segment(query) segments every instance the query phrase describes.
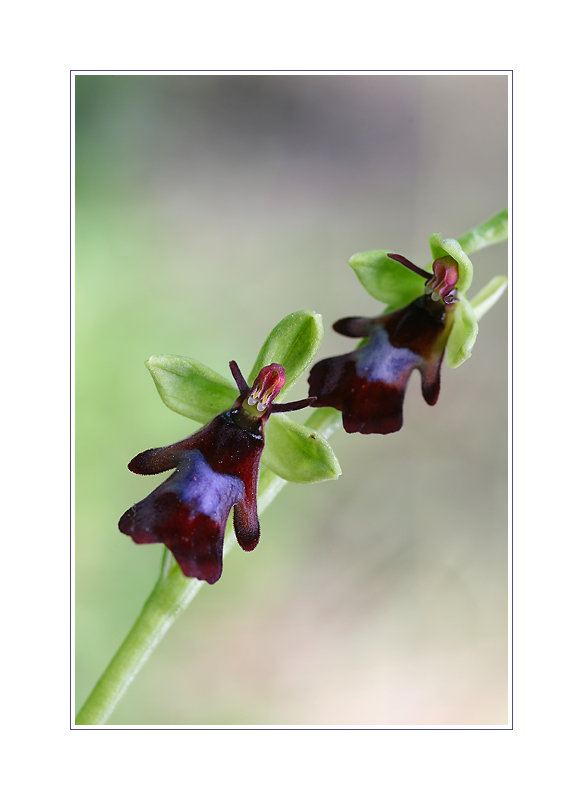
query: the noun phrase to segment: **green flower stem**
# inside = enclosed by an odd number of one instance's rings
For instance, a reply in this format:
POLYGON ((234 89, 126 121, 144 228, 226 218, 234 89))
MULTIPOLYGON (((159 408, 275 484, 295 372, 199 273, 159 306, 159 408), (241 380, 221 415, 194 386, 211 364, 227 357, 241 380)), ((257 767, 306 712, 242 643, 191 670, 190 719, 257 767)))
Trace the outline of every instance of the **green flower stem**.
MULTIPOLYGON (((185 577, 167 549, 165 548, 160 576, 133 627, 99 680, 75 720, 76 725, 104 725, 135 677, 177 617, 184 611, 203 585, 202 581, 185 577)), ((258 489, 258 510, 260 514, 271 503, 287 482, 267 469, 262 469, 258 489)), ((313 412, 305 424, 327 437, 341 426, 341 414, 334 409, 322 408, 313 412)), ((235 537, 233 531, 226 537, 224 549, 225 555, 235 544, 235 537)))
POLYGON ((76 725, 97 725, 104 724, 136 675, 145 663, 174 621, 188 605, 201 587, 201 581, 187 579, 172 565, 166 570, 165 558, 160 577, 133 627, 101 677, 76 719, 76 725))

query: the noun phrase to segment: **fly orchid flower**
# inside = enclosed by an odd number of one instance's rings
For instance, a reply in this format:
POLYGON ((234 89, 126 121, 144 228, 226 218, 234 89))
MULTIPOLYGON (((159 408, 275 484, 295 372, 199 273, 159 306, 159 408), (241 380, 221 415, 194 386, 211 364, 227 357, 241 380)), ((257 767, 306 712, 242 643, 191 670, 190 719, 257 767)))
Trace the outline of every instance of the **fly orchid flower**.
POLYGON ((173 554, 185 576, 215 584, 222 574, 224 535, 229 514, 232 508, 235 535, 243 550, 251 551, 257 546, 260 534, 257 504, 257 487, 261 460, 283 478, 297 482, 313 482, 338 477, 341 469, 326 439, 312 429, 290 421, 283 415, 269 422, 271 415, 300 409, 310 405, 313 398, 285 403, 274 402, 278 395, 295 383, 312 360, 322 338, 321 317, 311 312, 296 312, 279 323, 265 342, 252 372, 256 377, 250 388, 234 360, 229 365, 237 388, 197 362, 177 356, 152 357, 147 363, 164 402, 175 411, 206 424, 189 437, 174 444, 141 452, 127 466, 132 472, 147 475, 173 470, 172 474, 148 496, 131 507, 120 519, 118 527, 138 544, 163 543, 173 554), (286 364, 273 363, 260 367, 271 355, 286 364))
POLYGON ((169 446, 148 450, 135 457, 127 466, 133 473, 154 474, 174 469, 173 474, 147 497, 128 510, 120 519, 119 529, 139 544, 163 543, 171 550, 185 575, 214 583, 221 577, 224 533, 229 513, 234 507, 234 527, 237 540, 244 550, 251 551, 258 545, 260 530, 257 509, 257 487, 260 460, 264 445, 264 427, 271 414, 295 410, 309 406, 314 398, 281 404, 273 403, 285 382, 285 369, 276 363, 263 367, 250 389, 234 360, 229 365, 240 393, 231 409, 217 416, 205 426, 188 438, 169 446))
POLYGON ((382 251, 370 251, 353 256, 349 262, 365 287, 377 298, 389 303, 386 313, 374 318, 351 317, 338 320, 332 328, 345 336, 367 339, 352 353, 319 361, 312 369, 309 379, 310 394, 316 396, 315 407, 331 406, 341 411, 346 432, 387 434, 399 430, 403 423, 403 401, 408 380, 414 368, 420 371, 423 397, 430 406, 436 403, 440 388, 440 368, 445 353, 450 366, 457 367, 470 356, 477 334, 477 319, 494 304, 505 288, 506 278, 495 278, 470 303, 464 296, 472 281, 473 266, 457 240, 442 238, 440 233, 429 238, 434 258, 431 272, 421 269, 402 256, 382 251))

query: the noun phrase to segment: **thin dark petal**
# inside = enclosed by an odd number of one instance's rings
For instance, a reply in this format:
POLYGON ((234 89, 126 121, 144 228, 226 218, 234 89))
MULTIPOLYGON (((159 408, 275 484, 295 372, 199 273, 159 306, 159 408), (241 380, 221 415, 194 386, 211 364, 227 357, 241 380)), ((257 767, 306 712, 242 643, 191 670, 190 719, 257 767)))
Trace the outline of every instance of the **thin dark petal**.
POLYGON ((241 394, 245 394, 249 393, 250 389, 241 372, 236 361, 233 360, 229 362, 229 366, 234 379, 241 394))
POLYGON ((401 264, 416 274, 426 279, 430 279, 433 278, 433 273, 420 268, 414 264, 409 260, 403 256, 397 254, 389 253, 386 255, 393 260, 401 264))
POLYGON ((281 404, 272 404, 271 409, 272 414, 297 410, 310 406, 316 399, 316 397, 309 397, 304 399, 281 404))

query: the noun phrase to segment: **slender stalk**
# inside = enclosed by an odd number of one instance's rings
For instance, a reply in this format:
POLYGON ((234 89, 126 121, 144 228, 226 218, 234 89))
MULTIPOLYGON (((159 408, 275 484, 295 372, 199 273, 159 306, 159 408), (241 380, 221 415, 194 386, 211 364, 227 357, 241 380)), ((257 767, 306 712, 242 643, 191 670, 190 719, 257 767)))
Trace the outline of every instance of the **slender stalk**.
MULTIPOLYGON (((135 623, 78 714, 75 721, 77 725, 104 725, 142 667, 177 617, 182 613, 203 586, 204 582, 184 576, 169 551, 165 549, 160 576, 135 623)), ((262 468, 258 489, 258 508, 259 514, 271 503, 287 482, 266 468, 262 468)), ((334 409, 322 408, 312 413, 306 424, 328 438, 340 425, 341 419, 340 413, 334 409)), ((225 539, 224 555, 232 548, 236 540, 232 531, 225 539)))
POLYGON ((135 677, 179 614, 186 608, 201 587, 202 581, 185 578, 175 563, 164 571, 164 562, 160 577, 130 632, 111 661, 76 718, 76 725, 99 725, 105 723, 135 677))

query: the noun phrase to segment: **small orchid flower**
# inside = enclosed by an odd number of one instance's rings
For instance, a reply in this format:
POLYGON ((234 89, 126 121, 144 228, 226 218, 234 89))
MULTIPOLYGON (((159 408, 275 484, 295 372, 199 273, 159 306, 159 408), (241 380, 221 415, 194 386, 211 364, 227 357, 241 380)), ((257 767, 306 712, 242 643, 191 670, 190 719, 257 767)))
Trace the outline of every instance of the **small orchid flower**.
POLYGON ((221 575, 224 532, 230 511, 234 506, 234 529, 238 541, 243 550, 253 550, 258 543, 260 532, 257 510, 257 486, 260 459, 264 446, 264 427, 271 414, 304 408, 311 404, 313 398, 279 405, 273 402, 285 383, 285 369, 276 363, 263 367, 250 389, 235 361, 229 364, 240 394, 231 409, 219 415, 190 437, 170 446, 148 450, 135 457, 128 466, 131 471, 140 474, 155 474, 172 469, 176 471, 146 498, 128 510, 120 519, 119 528, 137 543, 163 543, 171 550, 185 575, 214 583, 221 575))
POLYGON ((337 332, 347 336, 366 339, 354 352, 318 362, 312 369, 309 379, 310 394, 316 396, 315 407, 331 406, 342 411, 344 429, 348 432, 387 434, 399 430, 403 423, 403 404, 406 387, 413 369, 420 370, 423 397, 430 406, 436 403, 440 388, 440 368, 445 353, 450 367, 457 367, 470 356, 478 332, 477 319, 494 304, 505 288, 506 278, 494 278, 471 303, 464 296, 472 281, 473 266, 458 242, 453 239, 442 239, 441 234, 435 234, 429 239, 434 258, 431 272, 421 269, 402 256, 382 251, 370 251, 353 256, 349 262, 367 290, 377 298, 389 303, 386 313, 374 318, 351 317, 339 320, 332 326, 337 332))
MULTIPOLYGON (((214 583, 221 577, 225 528, 232 508, 236 539, 244 550, 251 551, 258 545, 260 533, 257 505, 257 491, 260 463, 266 444, 266 427, 271 415, 308 407, 314 398, 284 403, 274 403, 286 383, 286 368, 278 362, 258 367, 268 354, 276 354, 288 365, 292 385, 315 355, 321 339, 321 318, 311 312, 297 312, 281 322, 268 337, 253 370, 259 373, 250 388, 235 361, 229 363, 237 390, 214 373, 189 359, 165 356, 150 359, 148 364, 163 399, 171 408, 200 421, 211 420, 189 437, 172 445, 145 451, 134 458, 127 467, 136 474, 155 474, 174 469, 172 475, 143 500, 131 507, 120 519, 118 527, 138 544, 163 543, 172 552, 185 576, 214 583), (219 403, 231 407, 213 416, 210 410, 219 403)), ((314 431, 293 422, 275 426, 268 462, 273 469, 290 481, 311 482, 337 477, 340 472, 336 459, 326 440, 314 431)))

